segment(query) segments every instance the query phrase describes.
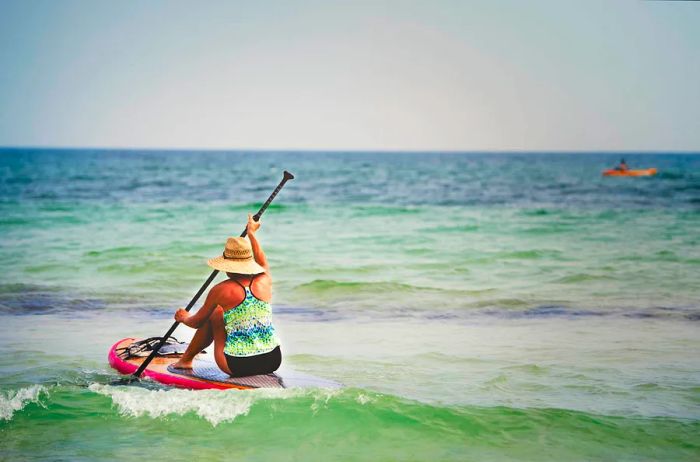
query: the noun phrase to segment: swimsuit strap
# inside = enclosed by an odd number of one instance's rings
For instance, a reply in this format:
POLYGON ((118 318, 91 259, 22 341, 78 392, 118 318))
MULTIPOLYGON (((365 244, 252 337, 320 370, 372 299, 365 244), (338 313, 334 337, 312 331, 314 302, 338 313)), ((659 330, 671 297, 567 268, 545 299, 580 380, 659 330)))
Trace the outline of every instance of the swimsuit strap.
POLYGON ((234 281, 240 285, 243 289, 250 288, 250 287, 256 276, 257 278, 258 274, 254 274, 256 275, 251 275, 251 278, 249 283, 247 286, 242 284, 238 279, 234 279, 234 281))
POLYGON ((246 299, 249 295, 259 300, 258 297, 255 296, 252 291, 252 283, 254 280, 258 275, 256 274, 257 275, 252 275, 252 276, 248 285, 243 285, 238 279, 234 279, 234 281, 240 285, 244 290, 246 297, 246 299))

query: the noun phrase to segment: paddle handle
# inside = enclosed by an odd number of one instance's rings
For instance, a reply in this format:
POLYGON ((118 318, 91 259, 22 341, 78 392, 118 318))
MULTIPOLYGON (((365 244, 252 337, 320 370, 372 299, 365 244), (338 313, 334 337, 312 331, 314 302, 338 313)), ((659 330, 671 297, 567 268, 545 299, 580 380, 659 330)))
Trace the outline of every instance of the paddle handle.
MULTIPOLYGON (((285 170, 283 173, 283 178, 278 185, 258 211, 252 218, 257 222, 273 200, 284 186, 287 181, 294 179, 294 175, 289 172, 285 170)), ((247 226, 240 235, 240 237, 246 237, 247 233, 247 226)))
MULTIPOLYGON (((136 379, 142 374, 161 348, 180 324, 176 320, 165 334, 157 345, 134 373, 133 375, 136 379)), ((284 186, 287 181, 294 179, 294 175, 287 171, 284 171, 283 178, 272 193, 254 216, 255 221, 259 221, 260 218, 279 192, 284 186)), ((194 305, 218 274, 220 270, 214 270, 200 288, 185 308, 188 313, 194 305)), ((245 228, 239 237, 245 237, 247 234, 247 227, 245 228)))

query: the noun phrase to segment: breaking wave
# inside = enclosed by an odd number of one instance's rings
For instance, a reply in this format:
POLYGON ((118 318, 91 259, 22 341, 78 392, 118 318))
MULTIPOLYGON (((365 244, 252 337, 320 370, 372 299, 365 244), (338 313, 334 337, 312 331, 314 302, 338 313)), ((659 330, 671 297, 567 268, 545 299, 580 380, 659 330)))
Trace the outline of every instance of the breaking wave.
POLYGON ((0 420, 10 420, 16 412, 20 411, 28 404, 32 402, 39 403, 41 396, 48 393, 46 388, 40 385, 32 385, 32 386, 16 390, 0 391, 0 420))

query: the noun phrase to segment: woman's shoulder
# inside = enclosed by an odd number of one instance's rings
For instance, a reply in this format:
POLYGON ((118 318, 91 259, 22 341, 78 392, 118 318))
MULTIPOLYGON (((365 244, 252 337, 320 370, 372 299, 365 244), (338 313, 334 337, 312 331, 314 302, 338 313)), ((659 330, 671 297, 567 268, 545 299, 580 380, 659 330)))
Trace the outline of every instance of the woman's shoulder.
POLYGON ((239 304, 245 297, 245 292, 243 288, 233 280, 226 280, 228 281, 223 281, 215 286, 214 290, 215 290, 214 296, 217 303, 226 309, 239 304))
POLYGON ((268 273, 263 273, 255 276, 251 284, 251 290, 256 298, 260 298, 258 299, 269 302, 272 296, 272 281, 268 273))
POLYGON ((228 279, 217 284, 212 288, 212 294, 218 299, 234 297, 240 292, 243 292, 242 286, 232 279, 228 279))
POLYGON ((235 281, 231 279, 226 279, 216 284, 212 289, 213 290, 222 291, 220 290, 225 290, 231 287, 232 285, 235 286, 237 285, 235 281))
POLYGON ((254 276, 253 280, 256 281, 260 280, 263 281, 267 281, 271 282, 272 279, 270 273, 268 272, 263 272, 265 273, 261 273, 254 276))

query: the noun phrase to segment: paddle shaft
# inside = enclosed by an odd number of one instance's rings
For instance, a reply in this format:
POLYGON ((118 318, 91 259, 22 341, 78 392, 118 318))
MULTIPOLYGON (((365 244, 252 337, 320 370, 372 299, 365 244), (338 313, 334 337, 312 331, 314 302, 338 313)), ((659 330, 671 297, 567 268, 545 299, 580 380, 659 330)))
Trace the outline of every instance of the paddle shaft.
MULTIPOLYGON (((180 323, 176 321, 165 334, 161 339, 158 345, 154 348, 150 354, 133 374, 134 378, 138 378, 150 363, 167 340, 173 333, 180 323)), ((258 211, 253 217, 255 221, 258 221, 275 197, 283 187, 287 181, 295 177, 290 173, 285 170, 283 178, 272 193, 258 211)), ((194 305, 218 274, 220 270, 214 270, 206 280, 185 308, 188 313, 194 305)), ((239 236, 244 238, 247 234, 247 226, 239 236)))

